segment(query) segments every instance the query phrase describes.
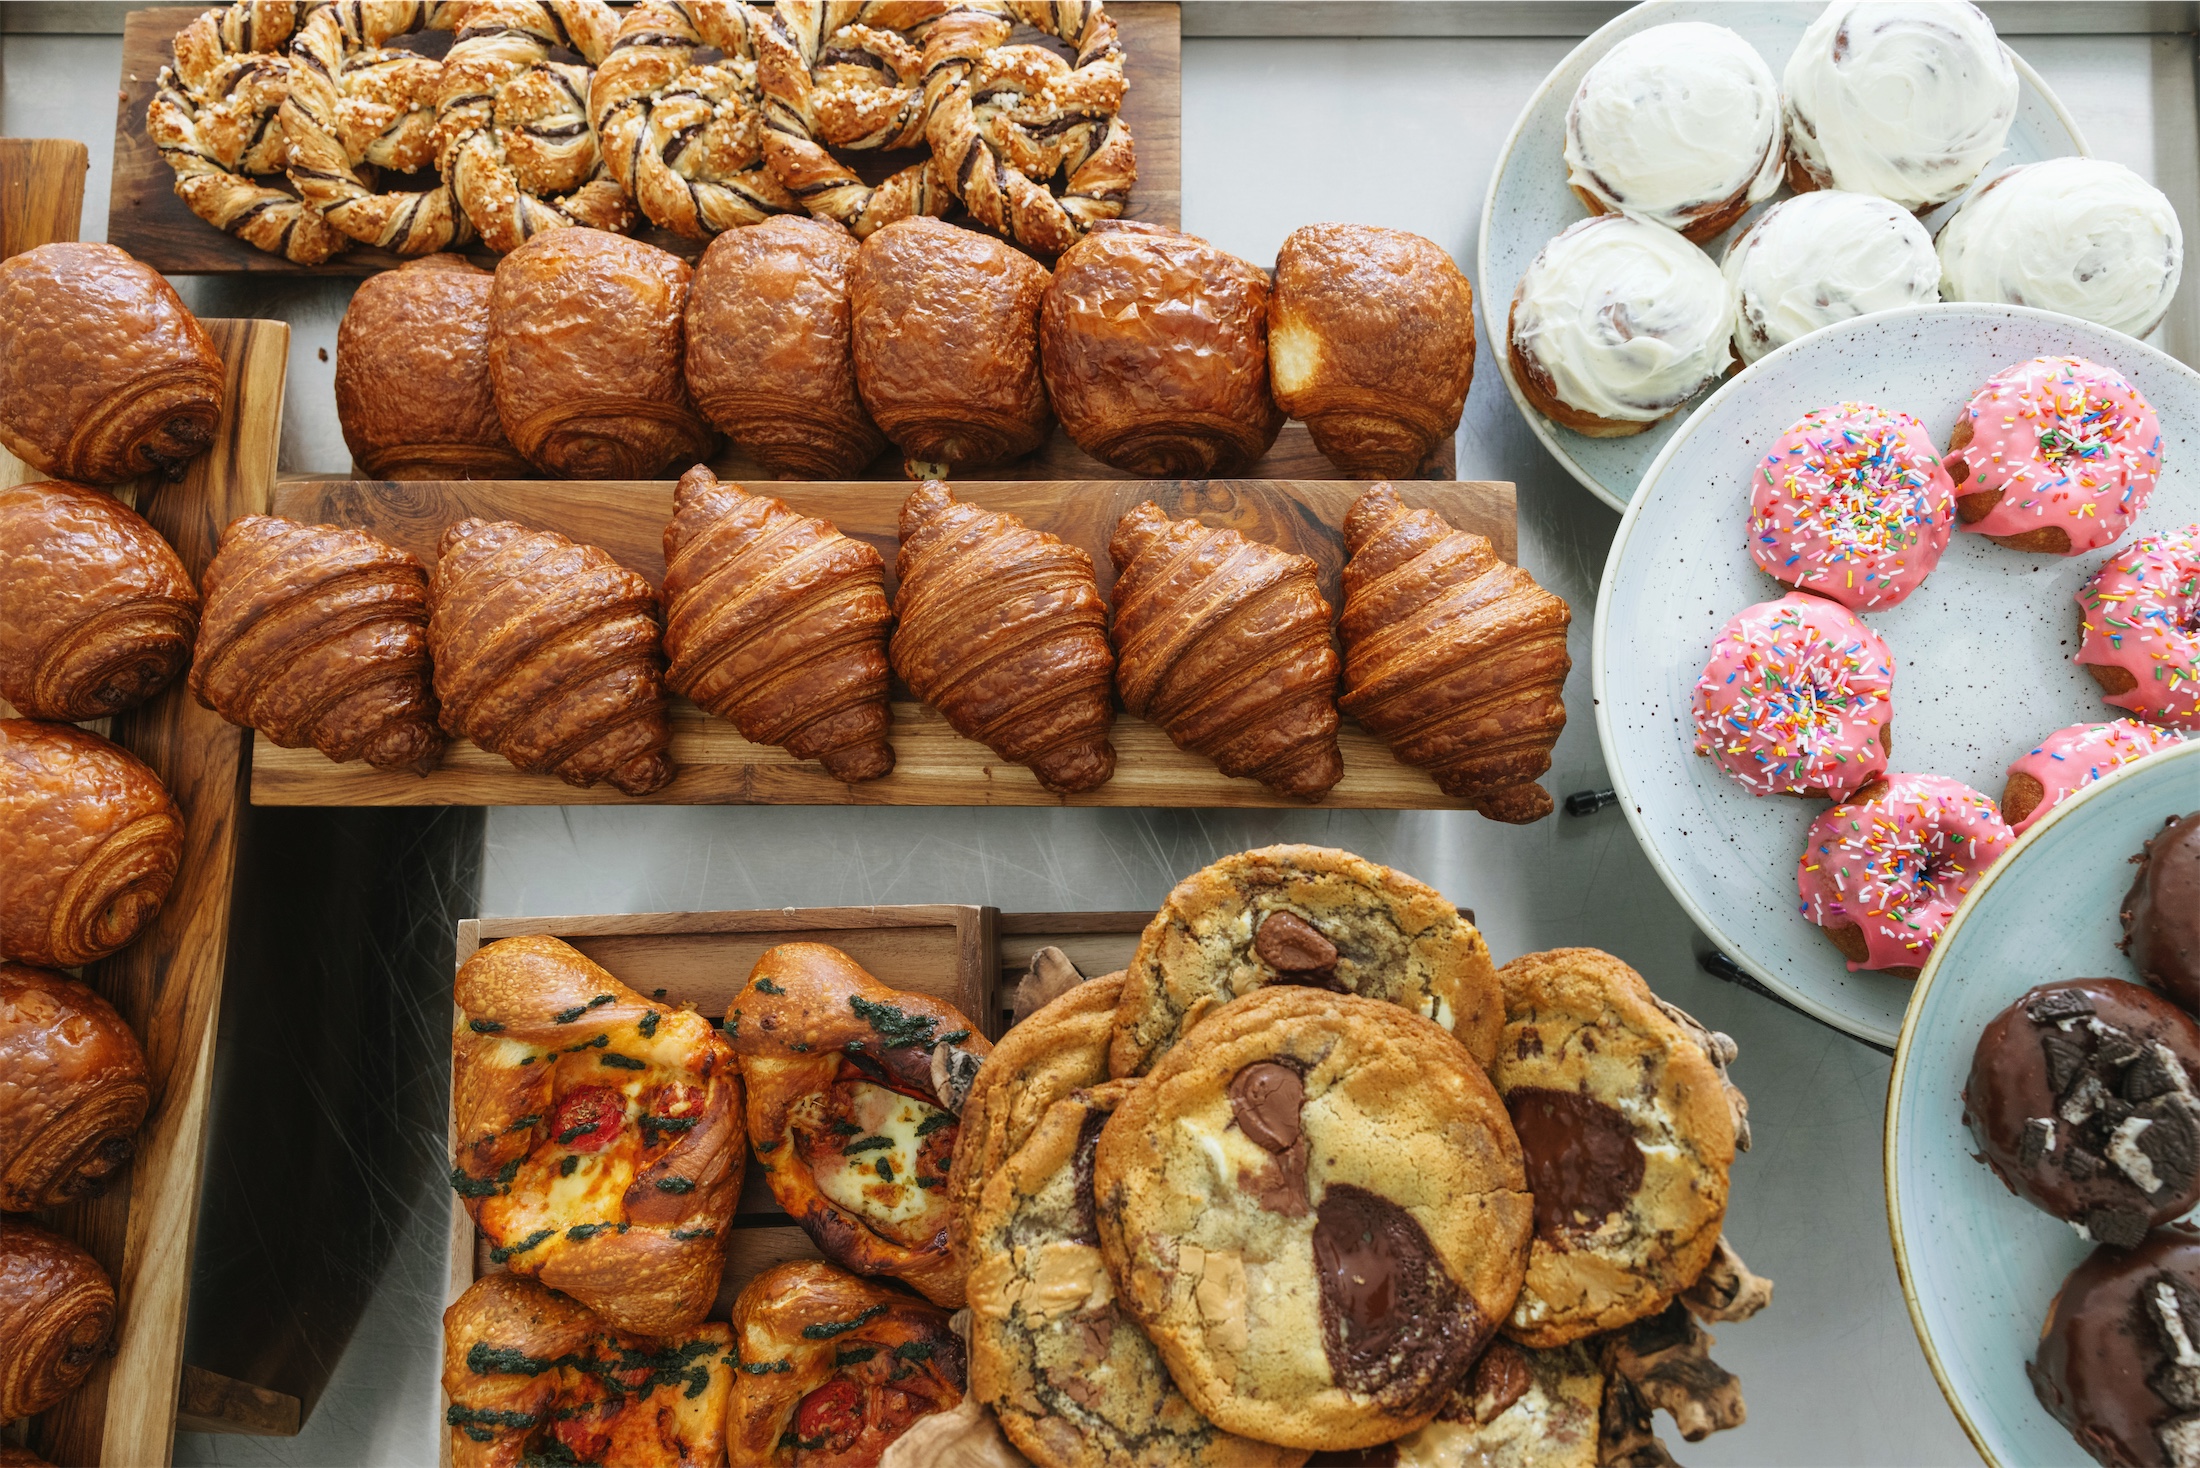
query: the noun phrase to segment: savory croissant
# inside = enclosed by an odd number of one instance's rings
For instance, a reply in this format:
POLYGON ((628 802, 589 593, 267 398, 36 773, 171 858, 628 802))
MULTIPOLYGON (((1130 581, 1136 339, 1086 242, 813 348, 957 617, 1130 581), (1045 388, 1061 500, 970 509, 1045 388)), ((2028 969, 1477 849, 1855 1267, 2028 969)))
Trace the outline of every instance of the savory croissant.
POLYGON ((1114 663, 1106 635, 1106 614, 1088 553, 1007 515, 957 501, 945 485, 929 484, 912 491, 901 510, 896 630, 890 648, 893 668, 918 697, 938 709, 958 732, 1031 769, 1045 789, 1061 795, 1096 788, 1113 774, 1111 679, 1114 663))
POLYGON ((695 1011, 650 1001, 557 938, 524 935, 485 945, 458 970, 453 990, 459 1014, 453 1030, 454 1187, 492 1249, 491 1260, 572 1296, 619 1329, 658 1334, 687 1330, 703 1319, 714 1300, 724 1262, 724 1244, 744 1161, 741 1081, 725 1039, 695 1011))
POLYGON ((890 223, 863 240, 851 272, 855 370, 864 406, 880 429, 904 452, 910 477, 941 478, 1029 453, 1044 441, 1051 419, 1039 361, 1037 315, 1050 272, 1001 240, 922 216, 890 223))
POLYGON ((92 1255, 71 1241, 25 1222, 0 1215, 0 1423, 46 1410, 72 1392, 109 1348, 117 1313, 116 1295, 110 1279, 92 1255))
POLYGON ((1108 546, 1118 573, 1114 594, 1118 684, 1126 709, 1159 725, 1181 749, 1213 759, 1225 775, 1252 777, 1279 794, 1318 799, 1343 777, 1335 693, 1339 669, 1331 631, 1331 610, 1321 591, 1315 562, 1192 520, 1173 521, 1148 501, 1120 519, 1108 546))
POLYGON ((59 1206, 100 1191, 129 1160, 150 1100, 146 1063, 136 1037, 108 1002, 83 983, 49 970, 0 962, 0 1121, 0 1212, 26 1212, 59 1206))
POLYGON ((335 761, 361 759, 378 768, 430 770, 446 743, 429 683, 427 573, 416 558, 363 531, 249 515, 230 523, 205 574, 206 618, 189 685, 201 704, 289 749, 310 744, 335 761))
POLYGON ((776 1200, 832 1262, 861 1273, 894 1276, 950 1308, 962 1304, 962 1273, 951 1254, 946 1180, 958 1133, 957 1110, 991 1045, 965 1016, 942 1000, 888 988, 839 949, 811 942, 773 946, 759 958, 725 1022, 746 1082, 748 1137, 776 1200))
POLYGON ((890 773, 887 634, 892 618, 884 587, 884 564, 874 548, 841 534, 829 521, 797 514, 776 498, 751 495, 697 465, 681 478, 675 492, 675 517, 665 530, 667 684, 711 712, 731 720, 751 742, 782 746, 799 759, 819 759, 833 776, 853 783, 890 773))
POLYGON ((49 968, 75 967, 100 959, 128 944, 153 919, 166 897, 181 859, 183 820, 155 772, 121 747, 76 726, 0 719, 0 957, 49 968))
POLYGON ((526 773, 552 773, 584 789, 604 779, 631 796, 652 793, 673 779, 656 595, 647 581, 599 549, 515 524, 468 519, 446 530, 430 585, 428 635, 442 727, 508 759, 526 773))
POLYGON ((887 1284, 861 1279, 819 1261, 801 1260, 777 1265, 757 1275, 732 1306, 734 1353, 741 1367, 734 1378, 726 1433, 732 1461, 753 1468, 821 1461, 839 1464, 871 1464, 918 1419, 954 1408, 964 1396, 965 1350, 944 1309, 887 1284))
POLYGON ((1285 419, 1269 392, 1268 274, 1200 239, 1160 228, 1119 224, 1087 235, 1061 256, 1042 303, 1040 336, 1047 393, 1071 438, 1092 456, 1138 477, 1203 478, 1241 474, 1271 447, 1285 419))
POLYGON ((735 1378, 732 1332, 724 1322, 709 1321, 660 1336, 629 1334, 615 1329, 584 1306, 518 1274, 481 1275, 443 1314, 443 1378, 452 1468, 506 1468, 549 1463, 660 1465, 701 1468, 725 1463, 725 1417, 735 1378))
POLYGON ((1350 559, 1344 571, 1345 692, 1339 705, 1387 744, 1401 762, 1429 771, 1444 794, 1472 801, 1484 816, 1510 823, 1529 823, 1550 813, 1552 798, 1534 782, 1551 764, 1550 753, 1566 722, 1561 690, 1570 665, 1566 642, 1571 609, 1525 572, 1498 559, 1487 539, 1457 530, 1432 511, 1407 509, 1391 486, 1380 483, 1359 496, 1343 526, 1350 559))
POLYGON ((1456 431, 1472 379, 1476 347, 1471 286, 1443 248, 1416 234, 1362 225, 1320 224, 1302 227, 1288 236, 1278 256, 1274 292, 1269 303, 1269 349, 1276 401, 1289 416, 1305 421, 1318 448, 1349 476, 1363 478, 1413 477, 1432 450, 1456 431))
POLYGON ((498 415, 489 366, 489 325, 493 275, 454 255, 437 254, 415 259, 366 279, 354 295, 338 328, 334 390, 343 436, 355 462, 367 476, 391 480, 449 480, 527 477, 530 465, 510 444, 498 415))
POLYGON ((225 365, 208 335, 162 276, 113 245, 54 242, 0 261, 0 437, 0 444, 42 473, 91 484, 115 484, 154 472, 179 477, 184 463, 212 443, 224 402, 225 365))
POLYGON ((839 226, 804 216, 784 216, 718 234, 696 265, 686 313, 686 381, 700 411, 744 452, 784 478, 847 479, 868 465, 887 446, 858 395, 853 357, 850 279, 858 244, 839 226))
POLYGON ((144 702, 188 666, 199 621, 199 594, 180 558, 152 526, 111 495, 60 480, 0 488, 0 695, 27 717, 73 722, 103 717, 144 702))
POLYGON ((683 378, 683 320, 691 271, 683 260, 653 245, 576 225, 539 234, 498 262, 490 301, 489 362, 498 413, 509 441, 532 462, 551 474, 572 479, 644 479, 672 462, 703 457, 716 438, 690 402, 683 378))

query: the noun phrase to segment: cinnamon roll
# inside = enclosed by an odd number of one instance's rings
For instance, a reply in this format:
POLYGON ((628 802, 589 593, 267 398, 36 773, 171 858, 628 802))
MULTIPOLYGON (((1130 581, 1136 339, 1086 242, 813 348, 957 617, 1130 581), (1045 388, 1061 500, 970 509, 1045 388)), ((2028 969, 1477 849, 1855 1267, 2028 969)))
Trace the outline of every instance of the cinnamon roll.
POLYGON ((0 1212, 26 1212, 53 1207, 99 1192, 129 1160, 150 1100, 146 1063, 136 1037, 108 1002, 83 983, 49 970, 0 962, 0 1212))
POLYGON ((1735 314, 1733 344, 1744 366, 1799 337, 1838 320, 1902 306, 1938 301, 1941 264, 1931 237, 1914 214, 1882 198, 1828 189, 1798 195, 1773 205, 1727 246, 1722 267, 1735 314))
POLYGON ((116 1294, 107 1274, 88 1252, 64 1238, 16 1219, 0 1216, 0 1423, 46 1410, 72 1392, 109 1349, 117 1314, 116 1294))

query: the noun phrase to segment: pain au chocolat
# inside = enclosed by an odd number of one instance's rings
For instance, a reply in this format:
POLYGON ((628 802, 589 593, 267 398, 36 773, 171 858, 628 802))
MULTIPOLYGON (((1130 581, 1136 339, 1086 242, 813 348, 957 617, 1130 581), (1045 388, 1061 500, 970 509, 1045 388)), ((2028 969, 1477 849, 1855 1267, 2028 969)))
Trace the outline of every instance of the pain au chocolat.
POLYGON ((52 970, 0 962, 0 1081, 0 1212, 27 1212, 56 1207, 101 1191, 130 1159, 151 1098, 145 1059, 136 1037, 107 1001, 85 984, 52 970))
POLYGON ((338 329, 335 366, 336 403, 345 442, 360 470, 369 477, 393 480, 450 480, 530 477, 529 463, 512 447, 498 414, 489 364, 490 302, 495 277, 457 256, 437 253, 367 278, 356 291, 338 329))

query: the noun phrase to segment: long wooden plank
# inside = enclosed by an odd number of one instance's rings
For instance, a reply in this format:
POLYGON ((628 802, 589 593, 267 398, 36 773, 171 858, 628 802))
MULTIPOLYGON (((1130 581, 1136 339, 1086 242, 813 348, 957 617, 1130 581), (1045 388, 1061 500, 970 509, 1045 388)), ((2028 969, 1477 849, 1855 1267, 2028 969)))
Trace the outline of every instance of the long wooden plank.
POLYGON ((0 260, 47 243, 75 241, 79 236, 84 189, 89 163, 87 146, 76 140, 0 138, 0 260))

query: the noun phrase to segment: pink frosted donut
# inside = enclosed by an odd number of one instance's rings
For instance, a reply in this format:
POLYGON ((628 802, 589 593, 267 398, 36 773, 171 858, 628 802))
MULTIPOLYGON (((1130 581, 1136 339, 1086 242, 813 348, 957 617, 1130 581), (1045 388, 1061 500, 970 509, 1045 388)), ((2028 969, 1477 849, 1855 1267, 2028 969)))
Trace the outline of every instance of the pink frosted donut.
POLYGON ((2009 765, 2000 807, 2014 832, 2020 835, 2064 800, 2116 768, 2182 741, 2179 735, 2133 720, 2121 720, 2073 725, 2053 732, 2036 748, 2009 765))
POLYGON ((1906 598, 1938 564, 1954 525, 1954 486, 1924 425, 1911 415, 1859 402, 1814 410, 1781 436, 1753 474, 1750 525, 1750 555, 1768 575, 1858 610, 1892 606, 1906 598))
POLYGON ((2146 537, 2111 557, 2077 595, 2082 621, 2081 646, 2073 661, 2087 667, 2111 705, 2131 711, 2149 722, 2189 731, 2200 730, 2200 523, 2146 537))
POLYGON ((1792 593, 1748 608, 1731 620, 1720 633, 1692 697, 1696 748, 1755 795, 1790 794, 1839 799, 1885 770, 1894 663, 1885 642, 1847 608, 1818 596, 1792 593))
POLYGON ((1849 800, 1822 812, 1811 826, 1797 873, 1802 915, 1823 929, 1848 960, 1848 970, 1871 969, 1914 979, 1955 910, 1976 879, 2016 838, 1991 799, 1959 782, 1938 776, 1896 773, 1872 782, 1849 800))
POLYGON ((1946 463, 1958 490, 1957 507, 1964 530, 1985 535, 2010 549, 2068 555, 2108 546, 2124 532, 2150 496, 2160 470, 2161 438, 2156 413, 2133 385, 2111 368, 2077 357, 2040 357, 1996 373, 1974 396, 1955 426, 1946 463))

